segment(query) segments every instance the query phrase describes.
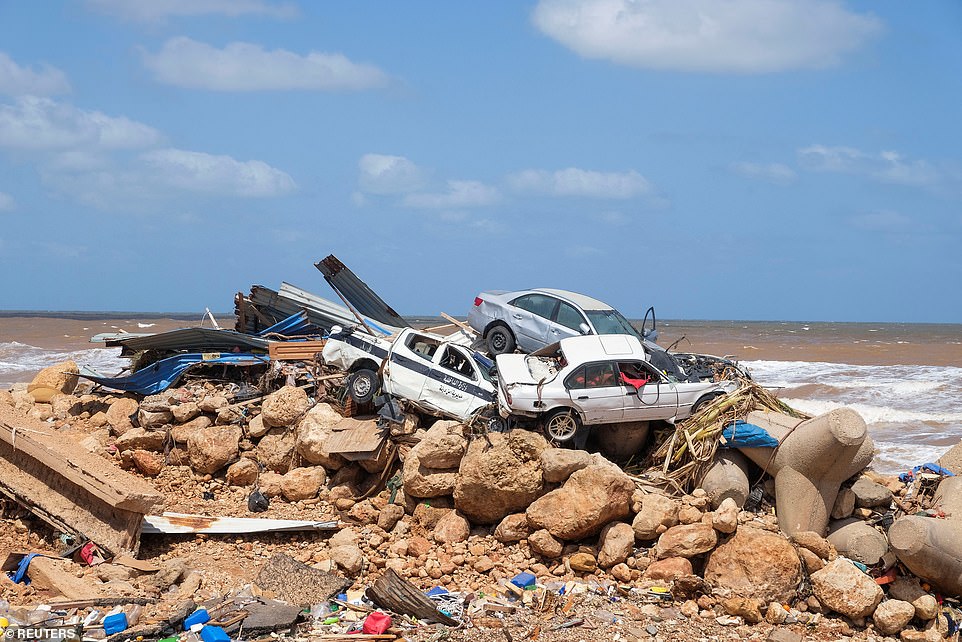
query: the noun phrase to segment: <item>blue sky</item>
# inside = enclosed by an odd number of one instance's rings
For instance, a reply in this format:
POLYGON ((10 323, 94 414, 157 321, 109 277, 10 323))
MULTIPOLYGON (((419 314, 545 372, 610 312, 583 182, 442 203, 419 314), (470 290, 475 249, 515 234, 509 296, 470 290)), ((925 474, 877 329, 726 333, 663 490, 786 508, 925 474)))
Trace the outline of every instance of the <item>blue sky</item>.
POLYGON ((4 275, 3 309, 191 311, 232 309, 233 294, 255 283, 277 288, 282 280, 333 298, 313 263, 334 252, 403 314, 465 314, 478 290, 554 287, 586 292, 637 318, 652 304, 663 318, 962 322, 962 82, 962 5, 954 0, 907 3, 901 0, 542 0, 523 2, 294 2, 266 0, 69 0, 62 2, 0 1, 0 269, 4 275))

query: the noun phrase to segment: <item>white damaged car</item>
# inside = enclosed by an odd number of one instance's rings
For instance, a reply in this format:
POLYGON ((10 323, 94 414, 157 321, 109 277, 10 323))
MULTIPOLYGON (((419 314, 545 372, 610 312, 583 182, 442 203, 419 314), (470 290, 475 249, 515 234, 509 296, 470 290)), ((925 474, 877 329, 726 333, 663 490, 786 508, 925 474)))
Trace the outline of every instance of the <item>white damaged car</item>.
POLYGON ((533 420, 540 422, 547 437, 556 444, 583 442, 587 435, 583 427, 601 424, 663 420, 673 421, 685 419, 714 398, 736 390, 740 384, 735 380, 688 382, 679 380, 655 367, 639 339, 626 333, 565 338, 528 355, 502 353, 496 357, 498 377, 498 408, 501 416, 522 423, 533 420))
POLYGON ((357 403, 371 401, 378 390, 406 401, 424 413, 442 417, 467 420, 482 414, 495 414, 495 386, 492 375, 493 361, 461 344, 471 339, 458 335, 446 337, 408 328, 400 332, 393 340, 372 335, 354 328, 335 328, 322 350, 323 361, 348 373, 347 391, 357 403))

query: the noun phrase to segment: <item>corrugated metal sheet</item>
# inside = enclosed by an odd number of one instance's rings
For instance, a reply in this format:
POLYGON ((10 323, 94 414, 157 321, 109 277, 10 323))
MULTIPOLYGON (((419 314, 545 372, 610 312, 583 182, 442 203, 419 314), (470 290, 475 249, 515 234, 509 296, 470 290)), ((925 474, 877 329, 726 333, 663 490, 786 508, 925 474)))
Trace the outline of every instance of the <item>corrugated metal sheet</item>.
POLYGON ((198 352, 228 352, 234 348, 239 348, 247 352, 253 350, 267 350, 268 339, 244 334, 231 330, 195 327, 178 329, 166 332, 126 338, 110 338, 106 340, 106 346, 122 346, 132 351, 151 350, 164 350, 198 352))
POLYGON ((172 385, 189 369, 200 364, 209 365, 251 366, 269 363, 269 356, 244 353, 186 353, 160 360, 128 376, 116 377, 104 377, 87 369, 81 369, 79 376, 92 380, 108 388, 147 395, 159 393, 172 385))
POLYGON ((336 521, 321 522, 301 520, 258 518, 219 517, 169 512, 164 512, 161 516, 145 515, 143 521, 142 532, 146 534, 194 534, 199 533, 222 534, 299 531, 324 531, 335 530, 339 528, 336 521))
POLYGON ((351 306, 363 316, 368 317, 380 323, 402 328, 411 326, 405 320, 338 259, 333 254, 315 264, 331 287, 348 301, 351 306))
POLYGON ((257 333, 258 336, 265 337, 269 335, 277 335, 284 337, 317 336, 324 333, 323 329, 310 323, 305 310, 301 310, 296 313, 277 323, 257 333))

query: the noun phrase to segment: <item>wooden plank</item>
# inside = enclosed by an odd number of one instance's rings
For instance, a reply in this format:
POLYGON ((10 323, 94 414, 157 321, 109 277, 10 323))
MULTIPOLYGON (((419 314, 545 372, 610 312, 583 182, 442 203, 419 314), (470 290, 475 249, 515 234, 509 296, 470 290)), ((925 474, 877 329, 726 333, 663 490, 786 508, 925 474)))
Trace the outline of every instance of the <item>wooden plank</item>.
POLYGON ((111 507, 136 512, 146 513, 163 504, 163 497, 151 486, 131 475, 105 462, 103 458, 79 448, 73 440, 65 440, 62 436, 30 428, 15 428, 5 423, 0 423, 0 440, 9 447, 10 461, 15 464, 22 455, 27 455, 41 464, 54 470, 61 476, 111 507))
POLYGON ((443 318, 463 330, 471 336, 475 336, 479 333, 466 323, 460 321, 443 312, 439 315, 443 318))
POLYGON ((387 428, 378 426, 377 421, 372 419, 362 420, 347 417, 332 427, 332 435, 328 439, 324 449, 330 454, 359 453, 371 453, 377 450, 387 438, 389 432, 387 428))
POLYGON ((326 341, 324 340, 313 340, 309 341, 285 341, 269 342, 268 347, 269 355, 272 360, 298 360, 302 361, 309 360, 313 360, 316 354, 322 351, 326 341))
MULTIPOLYGON (((137 555, 143 513, 131 511, 111 505, 71 481, 57 471, 3 441, 0 441, 0 493, 9 497, 55 528, 93 541, 101 548, 111 553, 137 555)), ((109 466, 108 462, 102 462, 100 467, 109 466)))

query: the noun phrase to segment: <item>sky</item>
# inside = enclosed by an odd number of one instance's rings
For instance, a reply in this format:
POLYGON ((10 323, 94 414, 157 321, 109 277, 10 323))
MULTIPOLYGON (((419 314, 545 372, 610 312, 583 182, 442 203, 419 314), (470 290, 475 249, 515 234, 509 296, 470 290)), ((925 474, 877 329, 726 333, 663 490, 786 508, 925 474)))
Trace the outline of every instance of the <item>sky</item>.
POLYGON ((333 252, 403 315, 465 314, 479 291, 553 287, 589 293, 636 319, 652 304, 661 319, 962 322, 962 5, 955 0, 546 0, 475 2, 296 2, 284 0, 0 0, 0 274, 5 275, 0 308, 37 310, 230 311, 234 294, 257 284, 277 289, 283 281, 335 300, 314 263, 333 252))

